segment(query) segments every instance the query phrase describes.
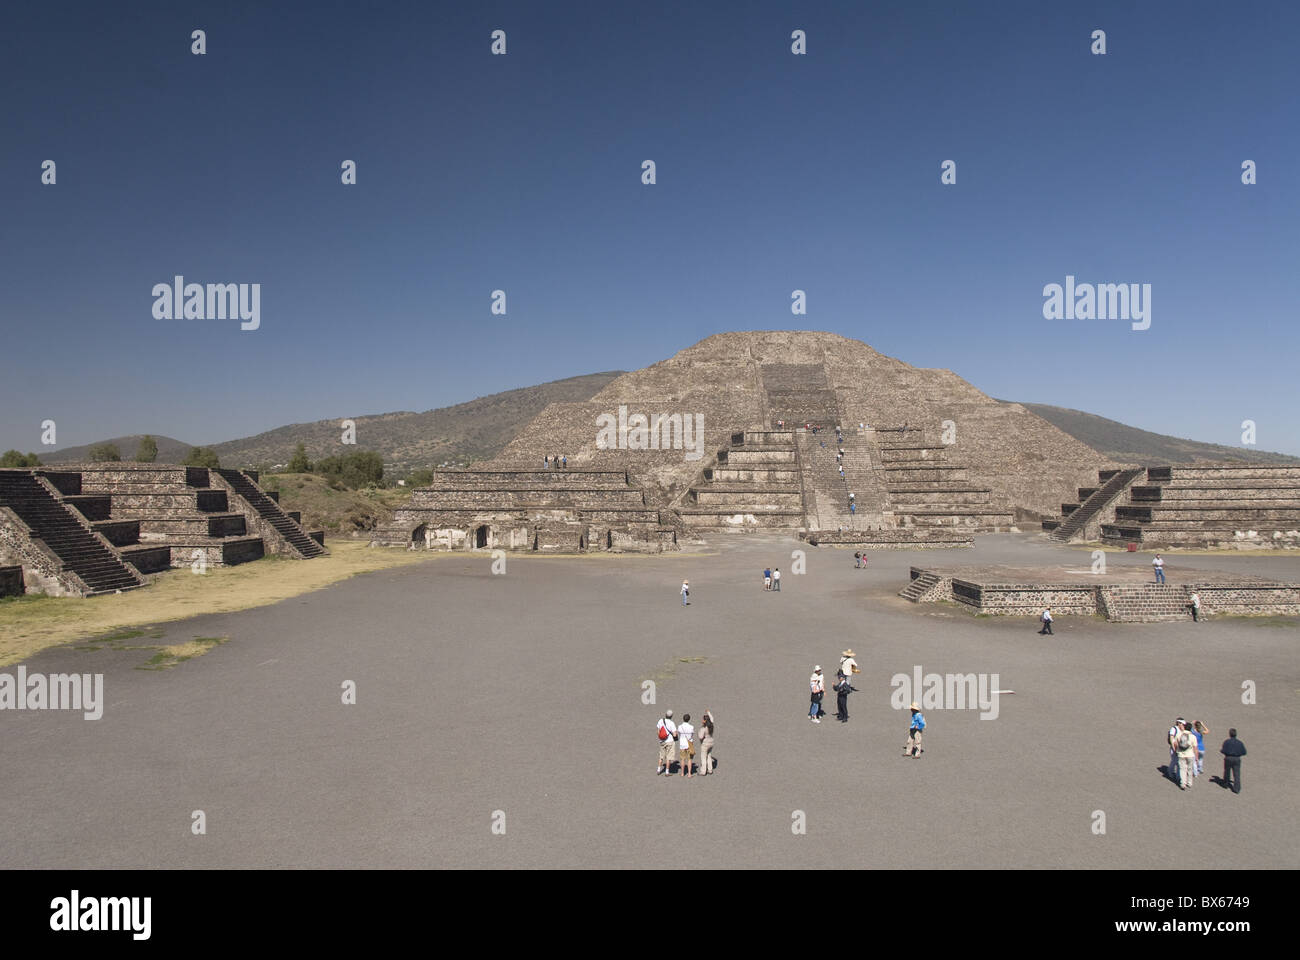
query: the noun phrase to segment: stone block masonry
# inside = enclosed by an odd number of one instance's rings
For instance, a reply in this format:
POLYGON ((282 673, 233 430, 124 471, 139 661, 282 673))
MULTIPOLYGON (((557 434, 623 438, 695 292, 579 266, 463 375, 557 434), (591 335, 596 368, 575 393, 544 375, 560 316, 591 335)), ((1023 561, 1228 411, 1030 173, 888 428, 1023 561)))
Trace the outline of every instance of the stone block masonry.
POLYGON ((1191 597, 1194 592, 1201 598, 1201 616, 1230 615, 1273 615, 1300 616, 1300 585, 1198 570, 1197 580, 1176 584, 1157 584, 1128 576, 1109 579, 1076 576, 1071 582, 1049 582, 1033 579, 1038 570, 1024 570, 1021 578, 1013 579, 1015 571, 1004 569, 930 569, 911 567, 911 582, 898 595, 915 602, 951 601, 981 614, 1038 617, 1044 608, 1050 608, 1054 615, 1102 615, 1114 622, 1166 622, 1191 620, 1191 597))

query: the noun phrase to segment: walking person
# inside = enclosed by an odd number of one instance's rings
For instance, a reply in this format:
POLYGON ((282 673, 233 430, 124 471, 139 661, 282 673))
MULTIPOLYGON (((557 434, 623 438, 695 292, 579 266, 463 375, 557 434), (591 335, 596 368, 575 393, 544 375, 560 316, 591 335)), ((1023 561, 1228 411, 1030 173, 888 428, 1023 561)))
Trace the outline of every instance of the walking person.
POLYGON ((822 702, 825 692, 824 679, 821 666, 816 665, 810 679, 810 699, 809 718, 811 722, 820 723, 820 716, 822 712, 822 702))
POLYGON ((1224 770, 1223 779, 1225 787, 1231 787, 1233 794, 1239 794, 1241 790, 1241 761, 1247 752, 1245 746, 1237 737, 1237 728, 1230 728, 1228 739, 1224 741, 1220 751, 1224 758, 1224 770))
POLYGON ((693 760, 696 752, 694 738, 695 731, 693 726, 690 722, 690 713, 683 715, 682 722, 677 726, 678 740, 679 760, 682 776, 689 778, 693 776, 692 769, 693 760))
POLYGON ((1162 584, 1166 583, 1164 568, 1164 561, 1160 554, 1156 554, 1152 562, 1155 575, 1155 583, 1162 584))
POLYGON ((772 587, 774 592, 780 592, 781 588, 781 574, 779 568, 775 568, 773 572, 772 581, 772 587))
POLYGON ((684 606, 689 605, 689 581, 684 579, 681 589, 682 605, 684 606))
POLYGON ((1195 774, 1198 776, 1202 774, 1204 769, 1204 739, 1210 732, 1208 726, 1199 720, 1193 720, 1192 727, 1197 743, 1197 757, 1195 774))
POLYGON ((714 743, 714 719, 707 707, 701 719, 701 724, 699 732, 699 764, 701 768, 701 774, 707 776, 712 772, 712 762, 711 754, 714 743))
POLYGON ((567 469, 567 455, 562 455, 562 469, 567 469))
POLYGON ((549 470, 551 465, 549 455, 546 455, 544 459, 544 469, 549 470))
POLYGON ((914 701, 910 705, 911 717, 908 734, 903 753, 903 757, 912 757, 918 759, 923 750, 922 746, 923 734, 926 725, 926 721, 918 703, 914 701))
POLYGON ((855 551, 854 555, 855 563, 855 568, 860 568, 862 564, 862 557, 860 552, 855 551))
POLYGON ((856 509, 856 503, 850 498, 849 505, 849 511, 851 516, 855 515, 856 509))
POLYGON ((1197 750, 1196 745, 1196 737, 1189 724, 1185 720, 1175 741, 1178 765, 1180 789, 1185 791, 1190 789, 1194 781, 1197 750))
POLYGON ((1191 595, 1189 605, 1194 622, 1199 622, 1199 615, 1201 607, 1201 601, 1198 593, 1194 591, 1191 595))
POLYGON ((1042 626, 1039 632, 1040 635, 1054 635, 1052 628, 1053 618, 1049 608, 1044 608, 1040 618, 1042 626))
POLYGON ((673 710, 667 710, 657 723, 657 735, 659 749, 657 775, 669 773, 673 757, 677 734, 677 729, 672 719, 673 715, 673 710))

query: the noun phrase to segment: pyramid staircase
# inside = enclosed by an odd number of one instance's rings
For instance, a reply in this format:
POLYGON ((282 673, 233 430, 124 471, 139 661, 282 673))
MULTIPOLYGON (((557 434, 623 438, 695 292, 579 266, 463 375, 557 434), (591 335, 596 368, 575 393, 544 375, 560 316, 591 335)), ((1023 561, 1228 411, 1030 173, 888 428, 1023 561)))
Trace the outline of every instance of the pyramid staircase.
POLYGON ((1186 586, 1152 583, 1147 584, 1103 586, 1099 588, 1099 606, 1108 619, 1115 621, 1132 622, 1163 622, 1188 621, 1192 619, 1189 606, 1190 592, 1186 586))
POLYGON ((26 527, 30 538, 42 542, 58 560, 63 571, 70 571, 80 582, 67 578, 60 578, 63 587, 71 592, 87 596, 128 590, 146 584, 145 578, 124 563, 110 545, 94 533, 90 527, 46 480, 29 471, 0 470, 0 506, 8 507, 26 527))
POLYGON ((232 469, 218 469, 216 473, 268 523, 291 548, 302 558, 313 558, 328 553, 323 545, 307 534, 300 525, 286 514, 275 500, 265 494, 244 471, 232 469))
POLYGON ((1099 471, 1100 488, 1079 488, 1080 504, 1062 504, 1063 519, 1042 521, 1051 539, 1064 542, 1093 539, 1089 534, 1100 531, 1100 522, 1114 519, 1114 508, 1118 500, 1145 472, 1142 468, 1099 471))

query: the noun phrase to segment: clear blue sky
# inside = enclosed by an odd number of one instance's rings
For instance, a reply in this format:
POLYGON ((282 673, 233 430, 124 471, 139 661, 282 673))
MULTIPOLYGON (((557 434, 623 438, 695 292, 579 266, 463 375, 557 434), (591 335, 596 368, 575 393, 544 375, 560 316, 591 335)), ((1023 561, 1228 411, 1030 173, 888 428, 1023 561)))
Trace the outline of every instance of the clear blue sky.
POLYGON ((0 263, 3 267, 0 447, 40 451, 40 421, 57 420, 60 446, 144 431, 207 444, 298 421, 447 405, 491 392, 594 371, 639 368, 722 330, 808 328, 840 332, 917 366, 948 367, 995 397, 1066 405, 1174 435, 1236 445, 1242 419, 1257 420, 1259 448, 1300 454, 1296 380, 1300 173, 1300 3, 1137 2, 529 3, 13 3, 0 36, 0 263), (1042 288, 1070 274, 1082 281, 1152 283, 1152 328, 1138 333, 1120 320, 1044 321, 1042 288), (236 321, 153 319, 151 288, 178 273, 195 282, 261 282, 261 330, 241 333, 236 321), (808 316, 791 316, 790 292, 807 290, 808 316), (790 54, 792 29, 807 30, 808 55, 790 54), (490 291, 506 290, 508 315, 490 314, 490 291), (1108 54, 1090 55, 1090 32, 1106 30, 1108 54), (490 33, 507 31, 507 55, 490 55, 490 33), (940 185, 940 163, 957 161, 957 185, 940 185), (358 185, 339 183, 344 159, 358 163, 358 185), (194 28, 207 31, 207 55, 189 53, 194 28), (1260 183, 1243 187, 1239 168, 1255 160, 1260 183), (45 159, 57 161, 57 185, 39 183, 45 159), (657 185, 641 185, 644 159, 657 162, 657 185))

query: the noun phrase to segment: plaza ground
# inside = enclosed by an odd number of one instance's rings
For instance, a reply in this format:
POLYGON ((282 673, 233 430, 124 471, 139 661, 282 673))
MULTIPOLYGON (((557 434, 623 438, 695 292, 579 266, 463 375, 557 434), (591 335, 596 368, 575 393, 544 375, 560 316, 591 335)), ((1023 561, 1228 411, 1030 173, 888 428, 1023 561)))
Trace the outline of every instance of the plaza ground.
MULTIPOLYGON (((488 554, 458 554, 357 576, 274 604, 162 623, 147 642, 170 645, 221 637, 204 655, 162 670, 143 670, 151 652, 120 644, 53 646, 23 661, 29 672, 103 672, 106 705, 101 721, 59 712, 0 712, 0 867, 661 867, 1272 868, 1300 866, 1300 829, 1296 822, 1300 618, 1224 618, 1200 624, 1110 624, 1099 618, 1058 617, 1055 637, 1041 637, 1033 620, 976 617, 948 604, 913 605, 896 597, 911 565, 996 564, 1088 567, 1089 554, 1028 535, 979 536, 974 550, 876 552, 867 571, 853 569, 852 550, 809 547, 789 537, 721 536, 702 551, 656 557, 508 558, 505 575, 494 575, 488 554), (922 760, 901 758, 908 713, 891 708, 890 677, 924 673, 996 673, 1002 690, 997 719, 981 720, 978 710, 931 710, 922 760), (655 777, 655 722, 662 709, 717 716, 716 778, 655 777), (807 677, 817 662, 831 675, 846 645, 862 666, 848 724, 807 722, 807 677), (1187 794, 1162 777, 1166 729, 1178 714, 1211 725, 1206 773, 1187 794), (1241 796, 1219 789, 1217 748, 1233 725, 1248 748, 1241 796), (762 567, 782 567, 782 593, 761 590, 762 567), (683 609, 678 592, 683 577, 692 581, 692 605, 683 609), (356 682, 357 704, 341 704, 342 683, 356 682), (206 836, 189 831, 195 810, 206 814, 206 836), (807 573, 794 575, 793 551, 806 551, 807 573), (1242 705, 1244 681, 1254 682, 1258 703, 1242 705), (656 705, 641 702, 645 680, 655 681, 656 705), (795 810, 806 816, 806 835, 791 833, 795 810), (492 833, 495 811, 504 812, 505 835, 492 833), (1104 812, 1106 833, 1094 835, 1095 811, 1104 812)), ((1189 567, 1300 580, 1300 556, 1167 556, 1171 584, 1189 567)), ((1109 554, 1108 566, 1149 565, 1149 554, 1109 554)))

